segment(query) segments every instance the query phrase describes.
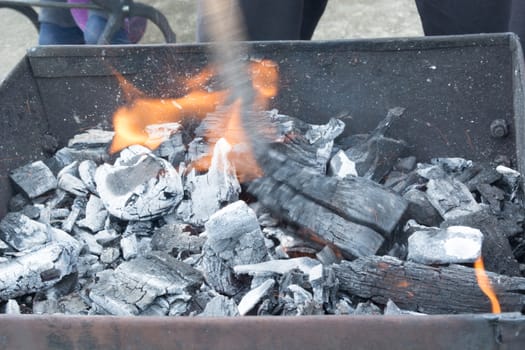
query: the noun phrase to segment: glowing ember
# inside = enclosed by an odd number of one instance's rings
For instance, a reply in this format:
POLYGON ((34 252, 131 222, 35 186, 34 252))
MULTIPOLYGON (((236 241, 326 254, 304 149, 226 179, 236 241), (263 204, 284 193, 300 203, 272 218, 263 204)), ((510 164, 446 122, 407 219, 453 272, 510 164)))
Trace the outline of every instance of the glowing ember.
MULTIPOLYGON (((217 106, 224 104, 229 96, 229 92, 225 90, 217 91, 207 91, 207 84, 214 75, 214 71, 208 68, 185 82, 184 87, 189 93, 183 97, 171 99, 161 99, 147 98, 121 76, 117 75, 126 97, 136 99, 128 105, 120 108, 115 112, 113 120, 115 135, 110 150, 111 154, 131 145, 139 144, 152 149, 156 148, 163 142, 165 138, 153 137, 148 131, 149 125, 179 122, 187 117, 195 117, 204 118, 207 114, 216 110, 217 106)), ((224 135, 218 135, 211 129, 208 139, 215 139, 224 138, 235 148, 238 144, 246 145, 247 149, 242 153, 249 154, 242 159, 233 159, 240 177, 249 178, 257 177, 261 173, 250 151, 240 118, 240 100, 228 106, 225 113, 224 128, 217 129, 226 130, 224 135)), ((251 61, 250 67, 253 87, 256 95, 254 108, 260 110, 268 108, 269 100, 277 94, 278 86, 278 66, 270 60, 251 61)), ((206 167, 206 161, 191 165, 199 168, 206 167)))
POLYGON ((483 293, 488 297, 491 303, 492 307, 492 313, 498 314, 501 313, 501 308, 499 302, 495 293, 491 285, 487 275, 485 271, 484 264, 481 257, 476 260, 474 264, 475 271, 478 284, 483 293))

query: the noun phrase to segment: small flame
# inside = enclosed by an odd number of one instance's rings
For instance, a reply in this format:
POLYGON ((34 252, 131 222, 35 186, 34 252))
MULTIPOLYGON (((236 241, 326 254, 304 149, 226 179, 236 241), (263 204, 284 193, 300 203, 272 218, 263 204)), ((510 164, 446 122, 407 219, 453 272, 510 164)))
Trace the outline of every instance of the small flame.
MULTIPOLYGON (((115 113, 113 119, 115 134, 110 150, 112 154, 134 144, 139 144, 155 150, 165 139, 154 137, 147 131, 149 125, 179 122, 186 117, 192 116, 203 118, 209 113, 215 111, 218 106, 223 105, 229 96, 229 92, 225 90, 207 92, 206 84, 215 76, 214 69, 206 68, 198 74, 186 80, 184 87, 189 93, 183 97, 171 99, 162 99, 148 98, 135 87, 118 74, 117 75, 126 97, 130 99, 135 98, 129 105, 119 108, 115 113)), ((269 60, 251 61, 250 67, 253 87, 256 93, 255 108, 262 109, 268 108, 269 102, 277 93, 279 76, 277 64, 269 60)), ((242 126, 239 100, 220 112, 225 116, 223 123, 215 130, 210 130, 207 138, 212 142, 224 137, 234 149, 239 145, 247 147, 243 154, 251 154, 250 146, 242 126), (225 134, 218 134, 220 129, 225 134)), ((242 159, 233 159, 241 180, 260 176, 261 172, 253 156, 249 156, 242 159)), ((209 158, 200 160, 198 164, 191 165, 200 169, 208 167, 209 158)), ((241 152, 233 152, 233 156, 237 154, 241 152)))
POLYGON ((474 264, 475 272, 478 284, 483 293, 488 297, 491 303, 492 307, 492 313, 498 314, 501 313, 501 308, 497 297, 492 287, 487 275, 485 271, 484 264, 481 257, 476 260, 474 264))

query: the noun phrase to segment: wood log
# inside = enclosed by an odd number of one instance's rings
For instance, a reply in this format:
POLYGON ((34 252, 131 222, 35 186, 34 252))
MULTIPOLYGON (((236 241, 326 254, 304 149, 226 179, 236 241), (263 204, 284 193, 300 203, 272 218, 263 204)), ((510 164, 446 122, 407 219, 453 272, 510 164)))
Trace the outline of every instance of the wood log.
MULTIPOLYGON (((340 283, 340 290, 364 298, 369 298, 375 302, 384 305, 390 299, 403 309, 431 314, 468 313, 485 313, 491 311, 490 302, 480 289, 476 280, 474 269, 458 265, 452 265, 445 267, 433 267, 411 262, 402 261, 388 256, 370 256, 351 261, 344 261, 338 265, 334 265, 334 271, 340 283)), ((525 278, 517 277, 510 277, 487 272, 488 277, 498 297, 503 312, 521 311, 525 305, 525 278)))

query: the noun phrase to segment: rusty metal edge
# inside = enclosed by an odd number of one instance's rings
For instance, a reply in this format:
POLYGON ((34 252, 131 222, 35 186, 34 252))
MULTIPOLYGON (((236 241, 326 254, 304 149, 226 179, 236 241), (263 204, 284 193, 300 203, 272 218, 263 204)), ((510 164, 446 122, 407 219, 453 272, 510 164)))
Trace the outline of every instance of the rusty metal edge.
POLYGON ((513 314, 499 316, 485 315, 423 316, 324 316, 302 317, 247 317, 225 318, 183 317, 124 317, 102 316, 38 316, 34 315, 0 316, 0 349, 193 349, 287 349, 291 350, 326 349, 471 349, 522 349, 525 342, 525 316, 513 314))

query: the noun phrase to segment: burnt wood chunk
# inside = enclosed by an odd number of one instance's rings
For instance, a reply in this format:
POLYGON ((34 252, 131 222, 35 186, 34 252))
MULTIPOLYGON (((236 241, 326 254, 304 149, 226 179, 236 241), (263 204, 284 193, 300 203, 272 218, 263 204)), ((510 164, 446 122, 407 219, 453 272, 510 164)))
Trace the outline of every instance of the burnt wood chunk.
MULTIPOLYGON (((360 297, 368 298, 377 303, 385 305, 390 299, 403 309, 433 314, 464 313, 485 313, 490 312, 491 308, 490 302, 480 289, 477 283, 474 269, 458 265, 451 265, 447 267, 433 267, 411 262, 405 262, 389 256, 371 256, 358 259, 354 261, 344 261, 340 264, 334 266, 334 271, 340 283, 339 289, 360 297)), ((525 305, 525 278, 505 276, 493 273, 487 272, 489 280, 495 291, 504 312, 521 311, 525 305)))
POLYGON ((26 196, 32 199, 42 195, 57 188, 57 179, 49 168, 41 161, 37 161, 16 169, 11 172, 10 175, 11 180, 15 183, 26 196))

